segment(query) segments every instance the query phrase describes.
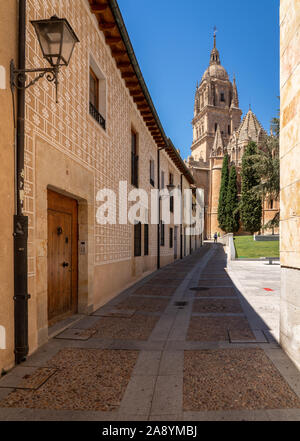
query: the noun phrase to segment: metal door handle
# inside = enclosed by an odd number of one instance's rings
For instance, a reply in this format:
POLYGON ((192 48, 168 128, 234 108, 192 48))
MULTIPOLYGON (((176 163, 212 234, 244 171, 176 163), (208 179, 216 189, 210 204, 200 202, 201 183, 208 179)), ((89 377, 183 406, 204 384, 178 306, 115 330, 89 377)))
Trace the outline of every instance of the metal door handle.
POLYGON ((69 266, 69 263, 67 262, 63 262, 62 266, 64 267, 64 268, 69 266))

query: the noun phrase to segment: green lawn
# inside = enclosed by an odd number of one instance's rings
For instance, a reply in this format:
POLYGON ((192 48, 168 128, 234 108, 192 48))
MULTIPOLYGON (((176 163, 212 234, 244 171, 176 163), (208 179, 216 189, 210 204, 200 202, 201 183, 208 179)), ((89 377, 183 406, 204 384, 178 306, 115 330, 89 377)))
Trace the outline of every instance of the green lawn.
POLYGON ((261 242, 257 242, 253 240, 253 236, 235 236, 234 240, 236 252, 236 258, 250 258, 271 257, 279 257, 279 241, 261 242))

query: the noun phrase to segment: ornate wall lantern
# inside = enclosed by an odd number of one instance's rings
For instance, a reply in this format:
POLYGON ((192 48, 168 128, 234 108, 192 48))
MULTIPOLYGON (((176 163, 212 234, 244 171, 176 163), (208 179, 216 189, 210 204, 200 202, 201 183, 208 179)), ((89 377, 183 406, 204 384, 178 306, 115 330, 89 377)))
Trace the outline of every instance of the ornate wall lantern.
POLYGON ((174 184, 170 184, 166 186, 169 193, 171 193, 174 189, 175 191, 176 186, 174 184))
POLYGON ((68 66, 75 46, 79 41, 75 33, 69 23, 65 18, 60 18, 54 16, 49 19, 30 21, 34 27, 44 58, 48 61, 51 67, 47 68, 27 69, 16 69, 13 60, 11 62, 11 77, 10 81, 12 90, 15 88, 22 89, 26 89, 34 84, 39 80, 44 77, 50 82, 54 82, 56 89, 56 101, 57 103, 58 79, 59 68, 62 66, 68 66), (39 73, 39 75, 26 84, 28 73, 39 73))

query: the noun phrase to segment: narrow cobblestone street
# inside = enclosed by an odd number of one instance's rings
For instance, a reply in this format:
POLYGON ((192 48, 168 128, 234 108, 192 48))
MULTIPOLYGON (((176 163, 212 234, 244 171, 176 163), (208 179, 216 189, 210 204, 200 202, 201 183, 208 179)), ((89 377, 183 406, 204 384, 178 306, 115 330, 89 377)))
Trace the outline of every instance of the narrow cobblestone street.
MULTIPOLYGON (((53 338, 26 361, 0 380, 0 420, 81 420, 116 421, 145 420, 156 421, 253 420, 300 420, 300 373, 281 349, 276 339, 276 320, 271 317, 272 299, 266 291, 252 292, 252 297, 243 296, 244 285, 253 290, 250 275, 255 285, 255 269, 247 276, 236 263, 227 270, 226 256, 221 245, 206 244, 203 248, 186 258, 162 269, 140 281, 90 316, 85 316, 53 338), (271 325, 255 312, 254 296, 261 298, 271 325)), ((259 272, 261 280, 269 280, 277 297, 275 310, 279 297, 276 269, 260 265, 259 272)))

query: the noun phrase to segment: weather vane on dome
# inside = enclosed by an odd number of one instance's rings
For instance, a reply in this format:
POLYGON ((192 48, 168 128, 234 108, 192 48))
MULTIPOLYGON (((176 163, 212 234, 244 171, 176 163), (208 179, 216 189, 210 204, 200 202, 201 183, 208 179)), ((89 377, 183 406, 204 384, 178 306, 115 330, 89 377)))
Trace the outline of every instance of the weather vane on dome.
POLYGON ((215 24, 214 29, 214 48, 216 48, 216 40, 217 28, 215 24))

